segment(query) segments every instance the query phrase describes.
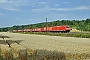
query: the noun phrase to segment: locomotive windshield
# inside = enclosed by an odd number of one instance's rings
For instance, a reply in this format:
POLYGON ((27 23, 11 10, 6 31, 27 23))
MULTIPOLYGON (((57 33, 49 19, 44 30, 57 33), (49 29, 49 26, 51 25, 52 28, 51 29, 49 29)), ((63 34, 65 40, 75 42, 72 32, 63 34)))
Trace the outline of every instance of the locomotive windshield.
POLYGON ((71 28, 68 26, 66 26, 66 28, 71 28))

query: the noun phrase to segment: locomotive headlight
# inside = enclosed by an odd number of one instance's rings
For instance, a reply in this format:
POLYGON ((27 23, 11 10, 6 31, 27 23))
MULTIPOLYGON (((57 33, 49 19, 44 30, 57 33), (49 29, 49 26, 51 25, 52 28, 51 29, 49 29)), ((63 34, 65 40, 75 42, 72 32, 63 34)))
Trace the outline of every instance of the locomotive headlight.
POLYGON ((66 30, 70 30, 70 28, 66 28, 66 30))

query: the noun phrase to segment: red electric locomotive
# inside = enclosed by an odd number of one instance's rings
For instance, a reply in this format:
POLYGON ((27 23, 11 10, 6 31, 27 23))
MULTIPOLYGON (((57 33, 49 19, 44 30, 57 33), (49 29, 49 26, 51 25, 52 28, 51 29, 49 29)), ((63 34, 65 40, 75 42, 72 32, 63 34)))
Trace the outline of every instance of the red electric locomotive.
POLYGON ((50 27, 38 28, 29 29, 19 30, 13 30, 13 32, 70 32, 70 27, 68 26, 52 26, 54 27, 50 27))

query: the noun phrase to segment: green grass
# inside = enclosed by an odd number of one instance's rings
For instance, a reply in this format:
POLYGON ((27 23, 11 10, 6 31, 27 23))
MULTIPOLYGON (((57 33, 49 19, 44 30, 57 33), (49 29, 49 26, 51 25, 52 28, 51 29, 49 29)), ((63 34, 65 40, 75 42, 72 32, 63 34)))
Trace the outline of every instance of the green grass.
POLYGON ((85 38, 90 38, 90 32, 86 33, 88 32, 76 32, 64 33, 57 33, 45 32, 26 32, 22 34, 35 34, 44 35, 57 36, 59 36, 70 37, 74 37, 85 38))

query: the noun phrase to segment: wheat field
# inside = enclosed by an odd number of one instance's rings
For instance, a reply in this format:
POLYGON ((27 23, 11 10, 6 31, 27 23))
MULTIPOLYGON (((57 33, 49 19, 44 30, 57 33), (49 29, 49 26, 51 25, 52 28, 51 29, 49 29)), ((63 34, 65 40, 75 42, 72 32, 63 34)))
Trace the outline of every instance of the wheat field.
MULTIPOLYGON (((0 43, 0 52, 2 56, 8 60, 9 59, 10 60, 11 57, 11 60, 14 58, 12 57, 17 58, 20 60, 31 60, 29 59, 34 60, 90 60, 90 39, 88 38, 78 38, 68 37, 52 36, 44 35, 28 34, 23 34, 15 33, 3 32, 0 34, 12 37, 10 38, 5 38, 10 45, 10 46, 9 48, 8 44, 2 43, 0 43), (6 52, 9 51, 9 53, 6 52), (11 55, 9 56, 7 55, 11 55), (6 57, 8 56, 8 58, 6 57)), ((3 42, 1 37, 0 40, 2 42, 3 42)))

